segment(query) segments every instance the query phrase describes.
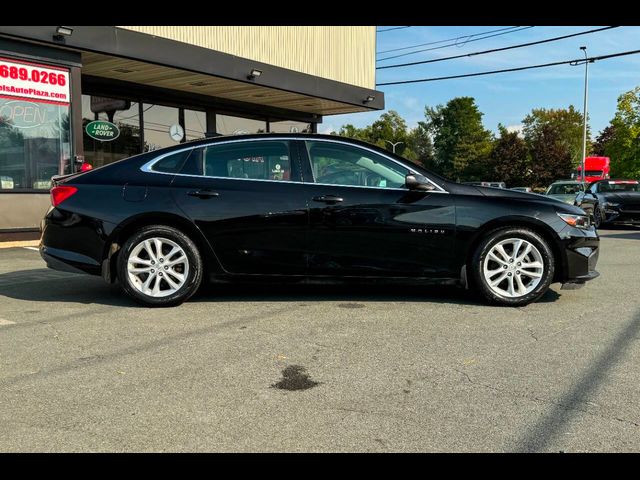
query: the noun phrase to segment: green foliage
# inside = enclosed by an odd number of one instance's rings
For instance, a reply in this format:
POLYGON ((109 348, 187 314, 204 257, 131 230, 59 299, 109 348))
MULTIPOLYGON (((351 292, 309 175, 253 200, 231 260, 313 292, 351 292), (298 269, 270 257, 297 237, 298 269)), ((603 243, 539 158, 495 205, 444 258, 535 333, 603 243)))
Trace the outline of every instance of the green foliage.
POLYGON ((539 187, 548 185, 556 180, 569 178, 574 166, 570 145, 566 144, 566 138, 562 129, 555 125, 550 123, 543 126, 535 131, 529 139, 532 159, 531 170, 531 180, 532 186, 539 187))
POLYGON ((490 132, 482 126, 482 115, 472 97, 458 97, 449 101, 446 106, 439 105, 435 108, 426 107, 425 112, 427 129, 433 135, 435 152, 434 167, 437 171, 447 177, 463 180, 474 180, 485 179, 489 172, 488 161, 492 146, 492 137, 490 132))
POLYGON ((530 186, 534 184, 532 176, 533 172, 530 151, 524 139, 519 136, 518 132, 509 132, 504 126, 499 125, 500 136, 495 141, 493 150, 490 156, 490 166, 493 172, 493 178, 503 181, 509 186, 530 186))
MULTIPOLYGON (((539 138, 544 128, 549 127, 553 130, 558 138, 557 141, 561 143, 570 153, 573 166, 577 166, 581 161, 582 157, 583 139, 583 114, 576 110, 572 104, 566 109, 534 109, 523 119, 523 131, 526 142, 531 146, 535 138, 539 138)), ((590 149, 590 136, 589 129, 587 129, 587 153, 590 149)))
POLYGON ((604 155, 611 158, 611 177, 623 177, 640 178, 640 86, 621 95, 618 99, 617 111, 610 125, 611 130, 604 136, 606 129, 601 133, 604 155))
MULTIPOLYGON (((482 126, 482 115, 472 97, 456 97, 443 106, 425 107, 425 121, 419 122, 416 128, 408 129, 405 121, 394 110, 386 113, 364 129, 345 124, 336 134, 366 141, 393 151, 391 143, 402 142, 396 145, 396 153, 432 171, 459 181, 481 180, 504 181, 509 186, 543 187, 558 179, 568 178, 582 158, 583 126, 583 115, 572 106, 562 109, 533 109, 523 120, 523 138, 499 125, 500 136, 496 139, 482 126)), ((587 131, 587 152, 611 158, 612 176, 640 178, 640 86, 619 96, 617 112, 610 125, 602 131, 592 145, 587 131)))

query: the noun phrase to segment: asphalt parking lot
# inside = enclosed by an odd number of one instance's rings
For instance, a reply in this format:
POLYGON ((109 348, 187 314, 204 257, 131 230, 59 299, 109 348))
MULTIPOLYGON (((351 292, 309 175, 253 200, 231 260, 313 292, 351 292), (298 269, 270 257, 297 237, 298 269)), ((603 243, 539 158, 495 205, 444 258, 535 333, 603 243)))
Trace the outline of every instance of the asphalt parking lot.
POLYGON ((461 290, 440 288, 287 286, 210 288, 179 308, 149 310, 138 306, 97 278, 47 270, 37 251, 21 248, 0 249, 0 451, 591 451, 640 451, 640 229, 602 230, 599 278, 577 291, 560 290, 557 284, 540 302, 520 309, 485 306, 461 290))

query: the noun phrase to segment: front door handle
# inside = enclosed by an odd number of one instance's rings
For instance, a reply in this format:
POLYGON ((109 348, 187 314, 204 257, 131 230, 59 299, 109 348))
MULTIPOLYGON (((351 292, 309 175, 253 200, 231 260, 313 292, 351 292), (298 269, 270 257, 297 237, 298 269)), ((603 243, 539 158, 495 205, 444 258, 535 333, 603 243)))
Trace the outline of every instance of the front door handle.
POLYGON ((333 195, 321 195, 323 196, 319 196, 313 197, 313 199, 312 200, 316 202, 329 203, 327 204, 338 203, 342 202, 345 200, 343 198, 333 195))
POLYGON ((191 191, 187 193, 187 195, 200 198, 203 199, 214 197, 218 197, 220 193, 209 190, 194 190, 196 191, 191 191))

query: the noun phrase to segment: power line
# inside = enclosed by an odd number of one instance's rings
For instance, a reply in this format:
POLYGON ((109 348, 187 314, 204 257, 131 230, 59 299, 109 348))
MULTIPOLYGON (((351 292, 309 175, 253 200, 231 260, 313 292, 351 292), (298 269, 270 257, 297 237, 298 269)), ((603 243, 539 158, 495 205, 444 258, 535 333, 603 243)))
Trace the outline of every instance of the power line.
POLYGON ((411 26, 400 26, 398 27, 394 27, 386 29, 380 30, 376 30, 377 33, 380 33, 395 30, 407 28, 411 28, 411 26))
POLYGON ((428 60, 399 64, 376 67, 376 69, 383 69, 396 68, 421 64, 432 63, 455 59, 480 55, 513 49, 556 41, 568 38, 594 33, 615 28, 619 28, 619 26, 609 26, 607 27, 560 36, 526 43, 476 52, 447 57, 428 60))
POLYGON ((519 26, 514 26, 499 29, 476 33, 476 34, 453 37, 448 39, 436 41, 429 42, 410 46, 391 49, 377 52, 377 54, 389 53, 397 51, 405 50, 431 45, 454 41, 458 41, 462 39, 470 39, 474 37, 497 32, 519 28, 519 26))
MULTIPOLYGON (((423 49, 387 57, 377 60, 377 62, 383 61, 391 59, 398 58, 415 54, 423 52, 436 50, 453 46, 462 46, 457 43, 459 42, 453 42, 445 45, 423 49)), ((532 26, 526 26, 524 27, 519 27, 516 29, 501 32, 490 35, 486 35, 478 38, 475 38, 465 41, 462 45, 490 38, 504 35, 532 28, 535 28, 532 26)))
POLYGON ((562 61, 521 67, 483 72, 479 72, 467 74, 439 77, 411 80, 380 83, 375 86, 393 85, 435 81, 453 79, 486 75, 518 71, 554 66, 566 64, 571 64, 576 65, 587 61, 591 63, 601 60, 640 53, 640 50, 632 50, 634 51, 629 51, 584 59, 562 61))

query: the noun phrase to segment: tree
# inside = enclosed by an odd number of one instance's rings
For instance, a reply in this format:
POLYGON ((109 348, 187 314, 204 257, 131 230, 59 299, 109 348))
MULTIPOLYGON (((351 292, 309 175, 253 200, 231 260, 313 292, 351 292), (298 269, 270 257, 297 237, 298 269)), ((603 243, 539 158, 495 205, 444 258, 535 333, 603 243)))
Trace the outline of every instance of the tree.
POLYGON ((414 129, 410 130, 407 136, 407 148, 404 152, 404 156, 408 159, 428 169, 433 169, 434 165, 434 147, 427 126, 425 122, 418 122, 418 125, 414 129))
POLYGON ((621 95, 618 99, 617 111, 610 125, 612 131, 610 136, 604 144, 604 155, 611 158, 611 175, 615 177, 623 177, 640 178, 640 86, 621 95))
MULTIPOLYGON (((571 155, 572 165, 576 166, 580 163, 582 158, 583 138, 583 115, 575 109, 572 104, 566 109, 533 109, 531 113, 527 115, 523 121, 523 131, 525 139, 531 147, 534 138, 539 138, 544 127, 549 126, 555 133, 558 137, 558 141, 566 147, 571 155)), ((587 130, 587 153, 590 149, 589 130, 587 130)))
POLYGON ((509 186, 527 186, 531 184, 533 172, 531 162, 531 156, 526 142, 518 134, 518 132, 509 132, 501 123, 498 127, 500 132, 500 137, 496 139, 490 158, 489 164, 493 170, 495 179, 503 181, 509 186))
POLYGON ((435 108, 425 108, 426 126, 433 137, 433 142, 435 150, 434 166, 437 171, 448 177, 463 180, 484 179, 489 174, 487 161, 491 150, 491 133, 482 126, 482 115, 472 97, 458 97, 451 100, 444 106, 440 105, 435 108))
POLYGON ((535 131, 530 139, 530 144, 532 160, 531 167, 531 180, 532 186, 539 187, 546 186, 558 179, 564 178, 568 178, 574 166, 570 147, 566 142, 566 138, 559 126, 552 124, 545 124, 535 131))
POLYGON ((606 127, 600 132, 592 146, 591 150, 593 155, 598 156, 606 156, 605 151, 614 139, 615 139, 616 135, 615 127, 611 124, 606 127))

